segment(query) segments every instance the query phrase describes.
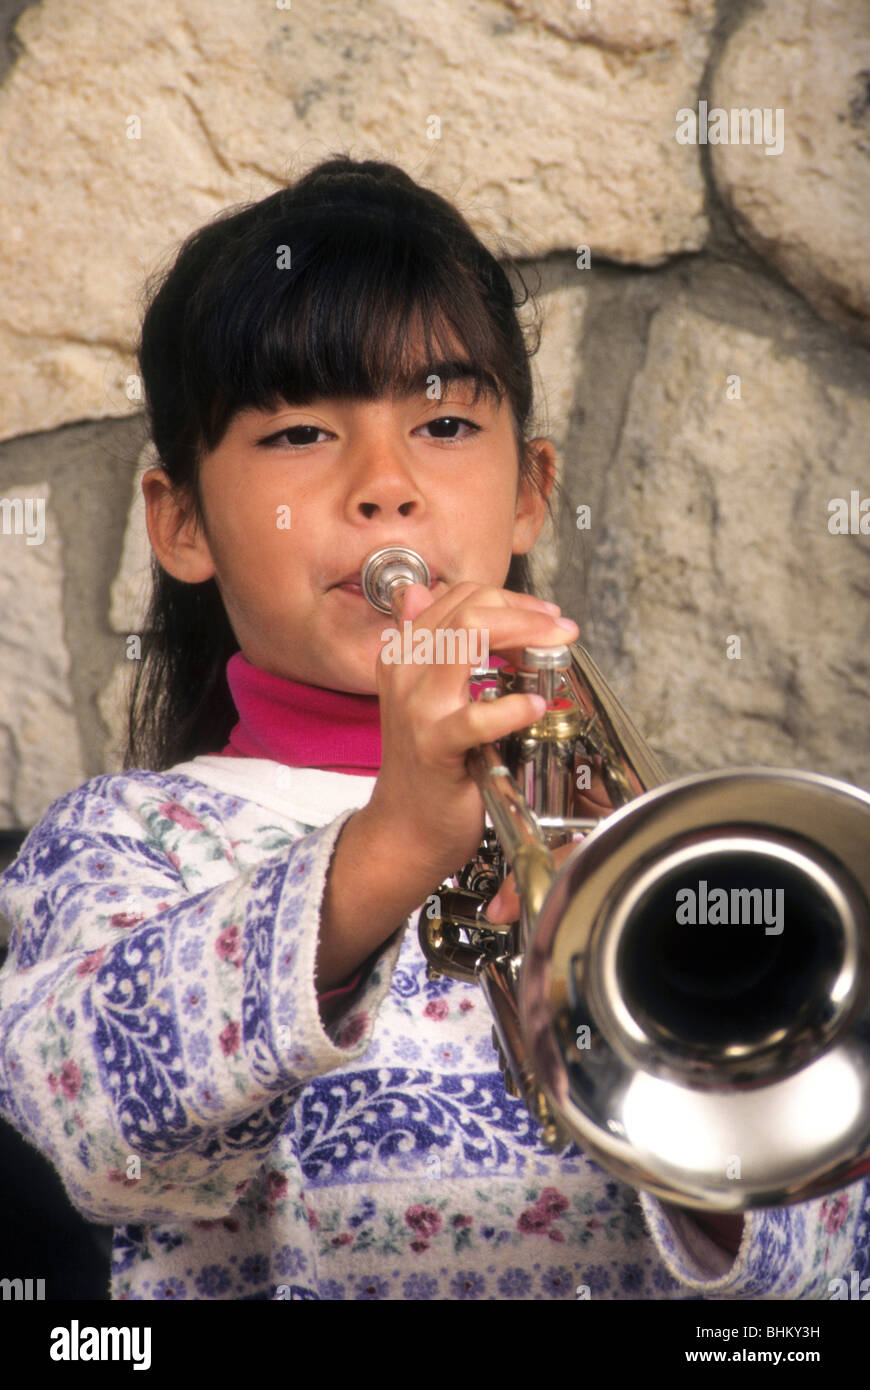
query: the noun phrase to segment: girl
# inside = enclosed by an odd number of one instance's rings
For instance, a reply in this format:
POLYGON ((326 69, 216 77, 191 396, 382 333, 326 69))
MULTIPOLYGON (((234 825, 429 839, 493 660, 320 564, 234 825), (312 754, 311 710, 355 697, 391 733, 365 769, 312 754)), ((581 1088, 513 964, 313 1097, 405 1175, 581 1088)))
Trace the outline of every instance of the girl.
MULTIPOLYGON (((467 749, 530 724, 541 708, 536 696, 469 703, 469 665, 381 663, 385 619, 363 599, 357 582, 364 557, 384 543, 408 543, 429 561, 433 584, 406 590, 402 621, 487 634, 490 650, 510 660, 526 645, 573 641, 577 627, 529 592, 525 557, 541 528, 554 478, 552 444, 528 437, 533 398, 528 353, 508 276, 449 203, 388 164, 335 157, 261 203, 222 215, 188 239, 145 312, 139 358, 159 465, 143 477, 154 581, 123 774, 98 776, 52 805, 3 878, 0 907, 13 926, 9 959, 0 977, 0 1107, 55 1163, 77 1208, 115 1227, 111 1296, 120 1299, 457 1299, 826 1297, 830 1280, 867 1261, 867 1197, 860 1184, 825 1200, 718 1221, 663 1204, 612 1179, 576 1148, 550 1155, 521 1103, 506 1096, 481 991, 446 979, 428 981, 413 922, 428 894, 477 850, 484 823, 479 791, 464 770, 467 749)), ((512 921, 518 905, 506 886, 490 917, 512 921)))

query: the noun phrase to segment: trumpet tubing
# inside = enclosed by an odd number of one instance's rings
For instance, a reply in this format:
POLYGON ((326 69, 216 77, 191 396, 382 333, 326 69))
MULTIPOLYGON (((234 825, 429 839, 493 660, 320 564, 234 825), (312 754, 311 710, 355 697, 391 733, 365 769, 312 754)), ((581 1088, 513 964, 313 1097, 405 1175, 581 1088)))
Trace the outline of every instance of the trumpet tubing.
MULTIPOLYGON (((532 726, 469 752, 466 766, 480 789, 489 824, 477 856, 438 891, 439 913, 421 912, 418 935, 430 970, 481 985, 494 1019, 494 1039, 510 1092, 521 1096, 555 1150, 575 1142, 617 1177, 678 1204, 716 1212, 804 1201, 855 1181, 870 1170, 870 795, 839 780, 785 769, 739 768, 670 780, 581 644, 527 648, 520 666, 487 673, 497 684, 487 698, 527 689, 545 695, 547 710, 532 726), (521 906, 520 921, 505 929, 486 922, 484 908, 509 870, 514 873, 521 906), (558 871, 551 851, 582 836, 558 871)), ((422 557, 404 547, 390 547, 367 560, 360 581, 369 601, 396 616, 405 584, 429 581, 422 557)))

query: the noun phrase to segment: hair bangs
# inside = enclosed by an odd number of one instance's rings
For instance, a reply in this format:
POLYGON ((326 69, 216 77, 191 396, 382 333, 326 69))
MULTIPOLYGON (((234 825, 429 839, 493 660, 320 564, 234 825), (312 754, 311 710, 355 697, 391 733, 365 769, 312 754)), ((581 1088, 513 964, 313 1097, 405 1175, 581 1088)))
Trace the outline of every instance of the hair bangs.
MULTIPOLYGON (((504 269, 454 205, 395 165, 337 154, 257 203, 227 209, 186 239, 172 261, 149 276, 138 356, 151 439, 174 492, 206 524, 199 482, 204 456, 218 447, 235 415, 248 408, 269 410, 330 397, 374 398, 413 392, 436 400, 457 380, 473 384, 475 402, 485 392, 509 402, 521 477, 543 494, 545 480, 526 442, 534 407, 530 360, 539 342, 528 342, 516 311, 530 299, 521 268, 507 256, 504 269)), ((214 576, 198 585, 177 580, 153 558, 154 581, 129 708, 125 767, 165 768, 223 747, 238 717, 226 676, 227 661, 240 647, 214 576)), ((504 587, 520 593, 533 592, 527 557, 522 553, 512 558, 504 587)))
POLYGON ((398 219, 341 217, 332 208, 330 218, 313 219, 308 211, 297 234, 290 226, 270 228, 271 241, 246 255, 234 254, 229 267, 214 267, 224 277, 220 321, 198 336, 203 349, 194 355, 205 450, 216 448, 234 416, 248 407, 267 411, 324 398, 373 400, 386 395, 428 394, 435 400, 458 380, 471 385, 475 404, 484 396, 499 404, 505 395, 504 381, 510 368, 473 271, 458 277, 438 239, 402 225, 398 219), (282 268, 281 258, 291 258, 291 265, 282 268))

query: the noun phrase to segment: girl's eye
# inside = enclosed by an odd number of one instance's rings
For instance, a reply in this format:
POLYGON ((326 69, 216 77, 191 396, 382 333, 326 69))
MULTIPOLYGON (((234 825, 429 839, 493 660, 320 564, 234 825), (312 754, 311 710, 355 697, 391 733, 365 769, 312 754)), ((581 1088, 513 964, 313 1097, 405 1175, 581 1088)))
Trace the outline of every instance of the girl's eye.
POLYGON ((261 444, 269 446, 285 443, 295 447, 301 447, 318 441, 312 436, 328 433, 320 427, 310 425, 297 425, 283 430, 260 441, 261 444))
MULTIPOLYGON (((466 426, 473 432, 479 432, 481 427, 473 422, 460 417, 453 417, 447 416, 437 418, 427 422, 422 428, 447 427, 451 429, 457 426, 466 426)), ((462 437, 452 433, 448 434, 436 433, 435 438, 449 441, 462 437)))
MULTIPOLYGON (((298 449, 319 442, 316 436, 329 433, 320 427, 312 425, 296 425, 282 430, 259 441, 264 446, 277 446, 284 444, 298 449)), ((480 431, 481 426, 461 417, 444 416, 429 421, 419 428, 436 430, 434 437, 447 443, 467 436, 456 434, 456 428, 463 426, 475 433, 480 431)))

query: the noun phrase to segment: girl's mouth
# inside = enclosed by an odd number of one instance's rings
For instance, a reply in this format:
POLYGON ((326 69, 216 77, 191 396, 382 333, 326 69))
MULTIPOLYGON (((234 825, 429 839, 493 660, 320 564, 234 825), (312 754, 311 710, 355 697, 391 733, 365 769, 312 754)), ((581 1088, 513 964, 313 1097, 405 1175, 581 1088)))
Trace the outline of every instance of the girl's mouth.
MULTIPOLYGON (((363 592, 359 581, 348 580, 332 587, 335 589, 341 591, 355 597, 364 598, 363 592)), ((430 580, 430 592, 433 591, 438 584, 442 583, 440 576, 433 575, 430 580)))

